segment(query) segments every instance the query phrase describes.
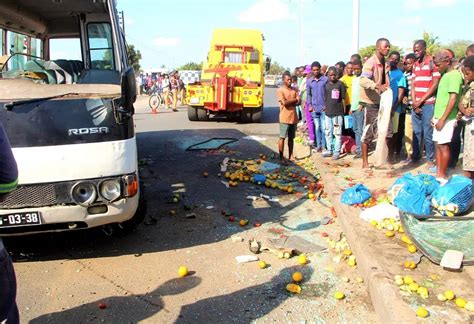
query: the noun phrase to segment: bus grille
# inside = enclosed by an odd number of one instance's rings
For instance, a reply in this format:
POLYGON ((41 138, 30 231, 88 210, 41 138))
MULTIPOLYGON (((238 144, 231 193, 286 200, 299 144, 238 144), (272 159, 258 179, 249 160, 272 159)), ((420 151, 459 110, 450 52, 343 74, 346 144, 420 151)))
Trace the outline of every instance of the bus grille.
POLYGON ((65 204, 74 204, 68 194, 67 184, 63 183, 59 183, 55 184, 42 184, 18 186, 18 188, 6 196, 4 200, 0 202, 0 208, 9 209, 35 207, 41 207, 65 204))

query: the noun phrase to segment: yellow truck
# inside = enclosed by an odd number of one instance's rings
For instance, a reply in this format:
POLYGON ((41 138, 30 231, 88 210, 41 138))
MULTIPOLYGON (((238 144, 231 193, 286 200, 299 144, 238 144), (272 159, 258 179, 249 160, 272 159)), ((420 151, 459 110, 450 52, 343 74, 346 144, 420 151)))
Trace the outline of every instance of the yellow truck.
POLYGON ((210 115, 222 113, 239 117, 242 122, 260 122, 263 108, 264 88, 264 74, 270 67, 270 58, 263 55, 263 44, 264 38, 262 32, 258 30, 236 29, 215 29, 213 34, 207 60, 203 65, 200 81, 187 86, 188 110, 188 118, 192 121, 203 121, 208 120, 210 115))

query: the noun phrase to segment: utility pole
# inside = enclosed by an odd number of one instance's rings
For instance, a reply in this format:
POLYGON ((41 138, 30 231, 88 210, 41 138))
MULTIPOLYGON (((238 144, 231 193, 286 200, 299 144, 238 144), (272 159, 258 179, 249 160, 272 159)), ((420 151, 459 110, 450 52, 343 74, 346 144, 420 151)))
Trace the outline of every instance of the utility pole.
POLYGON ((124 11, 120 11, 120 20, 122 27, 123 33, 125 36, 125 26, 124 15, 124 11))
POLYGON ((351 50, 353 51, 349 54, 351 55, 359 52, 359 27, 360 7, 360 0, 353 0, 353 7, 352 28, 352 45, 351 50))

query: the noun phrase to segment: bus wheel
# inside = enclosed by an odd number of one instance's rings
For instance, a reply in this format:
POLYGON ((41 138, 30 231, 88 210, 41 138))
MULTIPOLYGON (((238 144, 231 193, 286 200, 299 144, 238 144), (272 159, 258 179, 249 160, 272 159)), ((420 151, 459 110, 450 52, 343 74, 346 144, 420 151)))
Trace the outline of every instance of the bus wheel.
POLYGON ((119 228, 123 231, 121 232, 127 233, 131 232, 143 221, 146 215, 147 209, 147 203, 142 190, 140 190, 140 195, 139 200, 138 207, 133 217, 130 219, 124 222, 119 224, 119 228))
POLYGON ((192 106, 188 106, 188 119, 191 121, 198 121, 198 108, 192 106))
POLYGON ((207 110, 203 108, 197 108, 197 112, 198 120, 201 121, 208 121, 209 119, 209 117, 207 113, 207 110))

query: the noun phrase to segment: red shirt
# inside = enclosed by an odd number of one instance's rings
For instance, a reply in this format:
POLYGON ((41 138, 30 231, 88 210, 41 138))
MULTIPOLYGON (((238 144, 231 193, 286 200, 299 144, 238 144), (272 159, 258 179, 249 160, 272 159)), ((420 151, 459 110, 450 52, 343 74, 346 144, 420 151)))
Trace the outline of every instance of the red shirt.
MULTIPOLYGON (((421 63, 418 61, 415 62, 413 68, 413 85, 414 101, 420 100, 428 91, 432 84, 434 79, 440 79, 441 75, 436 67, 433 62, 433 58, 431 56, 425 55, 423 62, 421 63)), ((434 104, 436 99, 434 95, 425 101, 425 104, 434 104)))

